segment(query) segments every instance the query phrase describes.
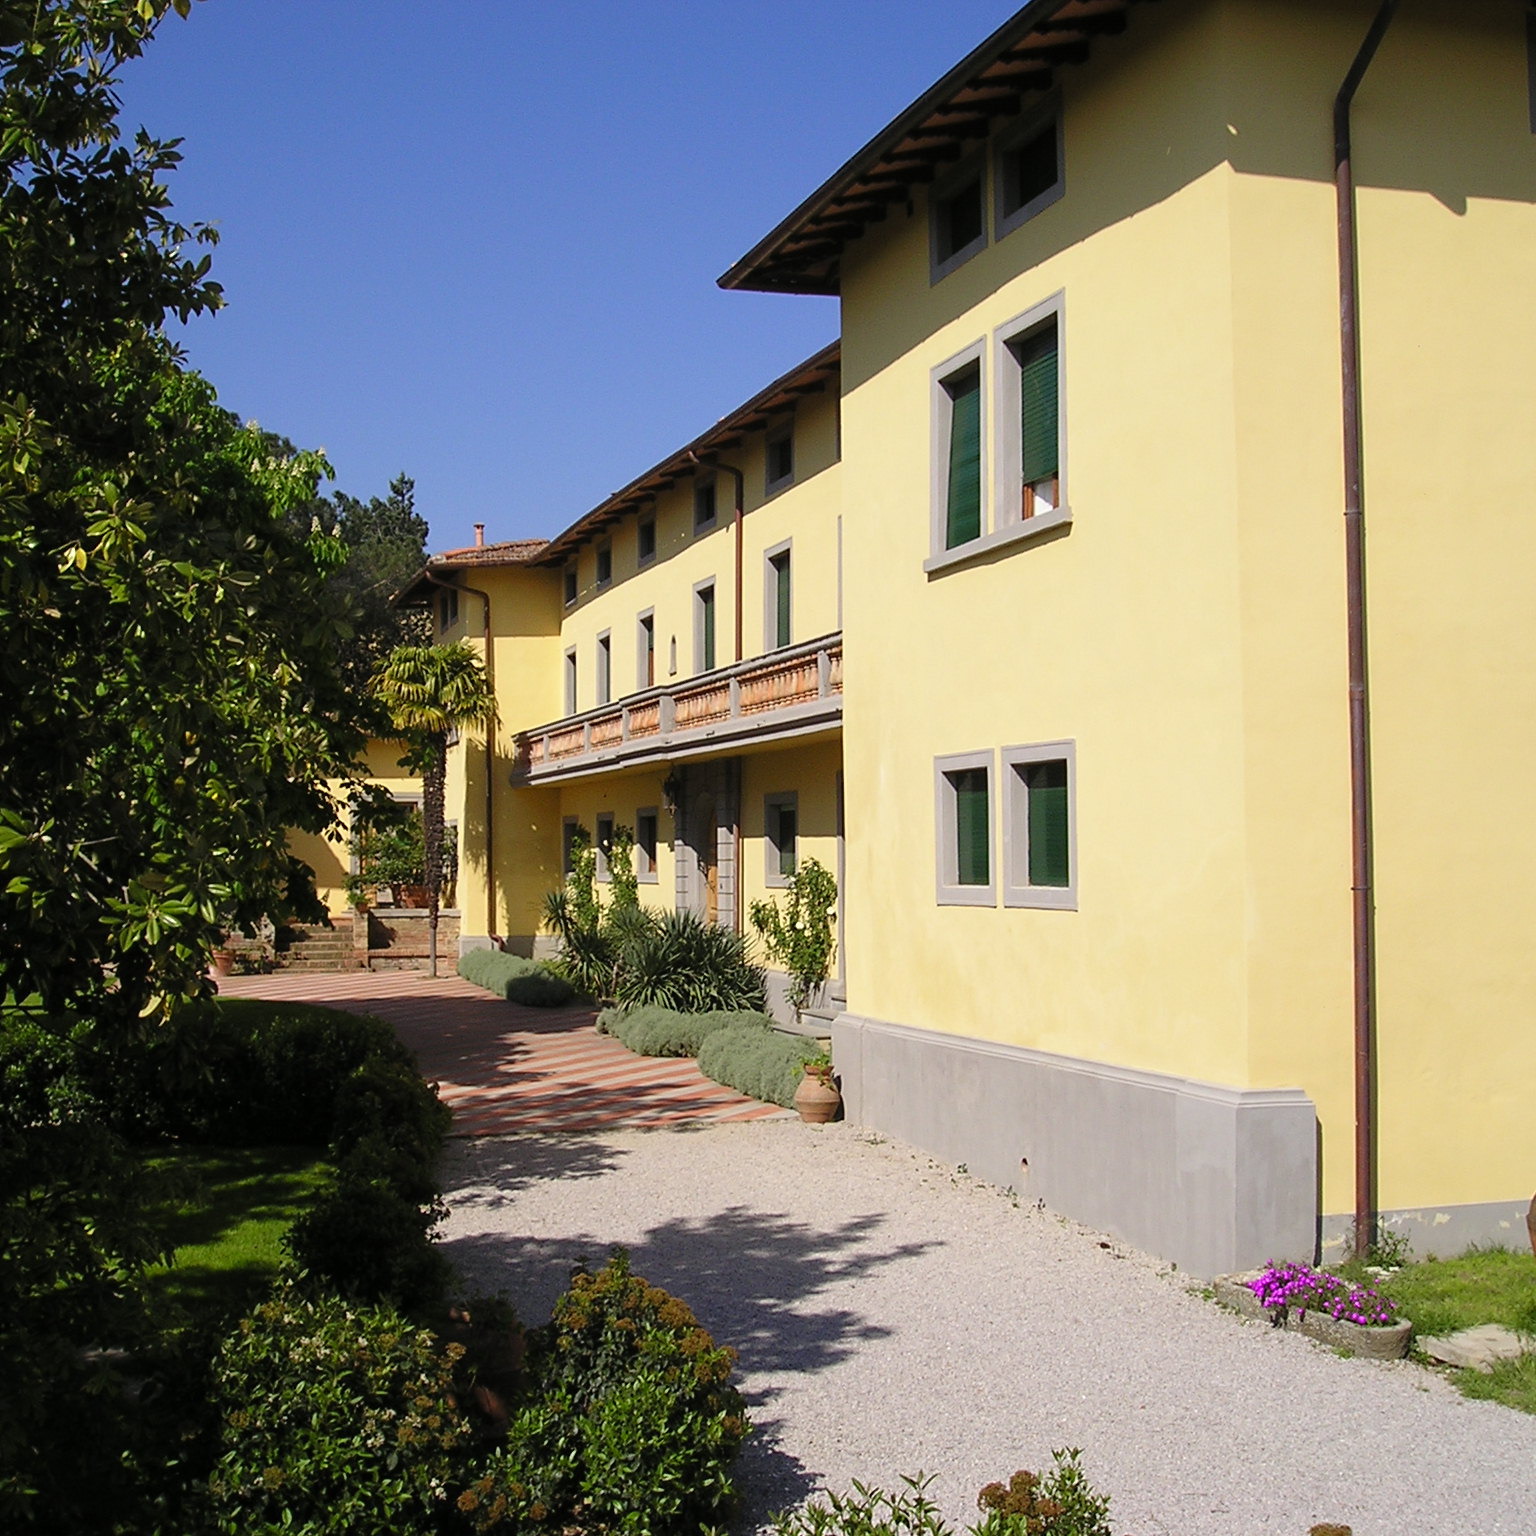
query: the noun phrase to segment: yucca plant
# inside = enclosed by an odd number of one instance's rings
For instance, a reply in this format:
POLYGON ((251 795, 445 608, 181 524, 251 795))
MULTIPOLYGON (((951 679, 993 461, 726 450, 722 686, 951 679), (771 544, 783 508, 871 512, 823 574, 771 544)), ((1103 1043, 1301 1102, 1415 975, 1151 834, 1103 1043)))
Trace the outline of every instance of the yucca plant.
POLYGON ((691 911, 678 911, 650 921, 630 934, 615 980, 614 995, 621 1008, 657 1005, 683 1012, 761 1010, 765 1001, 763 971, 749 961, 744 936, 710 923, 691 911))

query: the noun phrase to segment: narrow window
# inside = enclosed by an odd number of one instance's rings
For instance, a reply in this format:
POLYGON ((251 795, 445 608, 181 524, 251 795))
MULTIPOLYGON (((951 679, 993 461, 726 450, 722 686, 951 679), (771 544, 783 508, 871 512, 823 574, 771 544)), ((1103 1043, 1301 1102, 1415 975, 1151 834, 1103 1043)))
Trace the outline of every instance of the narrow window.
POLYGON ((567 877, 572 874, 574 867, 574 851, 575 841, 579 826, 577 817, 564 817, 562 824, 562 874, 567 877))
POLYGON ((695 671, 701 673, 713 670, 716 665, 716 617, 715 584, 711 582, 697 588, 695 592, 695 671))
POLYGON ((942 382, 942 391, 948 403, 949 420, 946 438, 944 547, 951 549, 979 538, 982 531, 981 489, 981 384, 979 363, 974 363, 942 382))
POLYGON ((997 193, 997 232, 1000 238, 1060 198, 1065 190, 1059 102, 1054 102, 1027 118, 1013 135, 1001 141, 997 153, 998 174, 997 193))
POLYGON ((985 246, 985 221, 982 180, 979 170, 955 187, 935 196, 932 205, 934 276, 941 277, 985 246))
POLYGON ((1058 343, 1055 319, 1018 345, 1017 353, 1019 373, 1021 493, 1020 515, 1023 519, 1054 509, 1060 504, 1059 479, 1058 343))
POLYGON ((936 819, 938 870, 937 894, 940 904, 994 905, 995 887, 992 865, 992 815, 991 794, 993 753, 980 751, 936 760, 936 819))
POLYGON ((601 589, 612 583, 612 551, 611 546, 605 545, 598 548, 596 552, 596 586, 601 589))
POLYGON ((653 516, 640 521, 637 527, 637 564, 645 565, 655 558, 657 550, 656 522, 653 516))
POLYGON ((577 653, 574 647, 565 651, 565 714, 570 715, 576 713, 578 680, 577 671, 577 653))
POLYGON ((637 628, 637 654, 638 658, 637 685, 641 690, 655 686, 655 628, 653 611, 639 616, 637 628))
POLYGON ((793 427, 791 423, 777 429, 767 437, 765 448, 765 494, 771 495, 785 488, 794 481, 793 427))
POLYGON ((574 565, 564 570, 564 602, 567 607, 574 605, 577 599, 578 589, 578 580, 577 571, 574 565))
POLYGON ((798 808, 796 792, 771 794, 765 797, 765 882, 770 886, 786 886, 791 882, 797 867, 798 808))
POLYGON ((1005 905, 1076 908, 1074 775, 1076 750, 1070 741, 1003 749, 1006 782, 1004 846, 1006 859, 1005 905))
POLYGON ((694 491, 694 529, 697 534, 713 526, 716 520, 717 510, 716 482, 712 476, 696 483, 694 491))
POLYGON ((611 633, 605 632, 598 636, 596 647, 596 704, 604 705, 610 702, 612 694, 612 676, 611 633))
POLYGON ((453 628, 459 621, 459 594, 457 588, 439 591, 438 604, 439 634, 445 633, 453 628))
POLYGON ((658 878, 656 863, 659 819, 657 808, 644 808, 636 811, 635 846, 634 852, 637 878, 642 883, 656 883, 658 878))
POLYGON ((607 882, 610 878, 609 856, 611 852, 614 826, 614 817, 612 813, 604 813, 597 816, 595 822, 595 848, 596 878, 600 881, 607 882))
POLYGON ((764 594, 764 645, 766 650, 781 648, 791 644, 792 626, 791 550, 787 542, 766 552, 764 594))

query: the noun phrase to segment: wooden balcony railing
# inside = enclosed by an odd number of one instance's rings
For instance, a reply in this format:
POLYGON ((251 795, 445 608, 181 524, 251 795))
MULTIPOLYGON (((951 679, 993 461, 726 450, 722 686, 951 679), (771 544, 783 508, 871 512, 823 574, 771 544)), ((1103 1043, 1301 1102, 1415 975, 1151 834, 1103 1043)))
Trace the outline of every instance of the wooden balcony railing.
POLYGON ((842 635, 835 634, 726 667, 673 686, 658 688, 517 735, 513 775, 530 780, 639 759, 688 755, 689 750, 708 750, 724 742, 812 730, 841 716, 842 635))

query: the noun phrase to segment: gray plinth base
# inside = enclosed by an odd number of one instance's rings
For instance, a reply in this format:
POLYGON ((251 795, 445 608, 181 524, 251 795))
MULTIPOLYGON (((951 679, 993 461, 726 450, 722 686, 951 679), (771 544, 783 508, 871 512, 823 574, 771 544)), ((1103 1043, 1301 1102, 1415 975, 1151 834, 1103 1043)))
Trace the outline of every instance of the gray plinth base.
POLYGON ((843 1014, 833 1022, 834 1054, 849 1121, 887 1132, 990 1181, 1205 1277, 1276 1260, 1314 1258, 1316 1239, 1317 1138, 1315 1106, 1300 1089, 1242 1090, 843 1014))

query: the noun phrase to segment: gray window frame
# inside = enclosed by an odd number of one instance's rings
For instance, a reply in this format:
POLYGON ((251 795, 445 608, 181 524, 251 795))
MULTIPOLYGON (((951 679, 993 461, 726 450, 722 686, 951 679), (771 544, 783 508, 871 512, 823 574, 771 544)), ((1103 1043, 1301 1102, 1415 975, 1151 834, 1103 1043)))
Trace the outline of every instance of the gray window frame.
POLYGON ((644 848, 641 838, 642 818, 651 817, 656 831, 655 842, 658 849, 660 844, 660 812, 657 806, 638 807, 635 813, 635 866, 637 882, 641 884, 658 884, 657 860, 653 854, 644 848))
POLYGON ((694 644, 693 661, 693 675, 698 676, 717 669, 719 664, 719 595, 717 578, 712 576, 693 585, 692 591, 694 644), (705 627, 703 595, 706 591, 711 593, 714 625, 711 648, 714 652, 714 659, 711 666, 705 667, 704 631, 705 627))
POLYGON ((595 855, 595 879, 601 883, 610 883, 611 873, 607 856, 603 846, 605 823, 607 830, 607 838, 611 842, 616 821, 615 812, 600 812, 594 816, 593 846, 595 855))
POLYGON ((700 472, 695 478, 693 491, 692 522, 693 534, 697 536, 714 531, 718 524, 718 477, 712 472, 700 472), (700 501, 706 491, 711 495, 711 510, 708 517, 701 520, 699 515, 700 501))
POLYGON ((992 198, 989 194, 989 164, 985 149, 959 163, 932 184, 928 199, 930 285, 936 284, 986 249, 991 239, 992 198), (977 181, 981 220, 981 232, 964 246, 942 259, 939 255, 940 208, 969 183, 977 181))
POLYGON ((578 649, 575 645, 566 649, 564 653, 564 690, 565 714, 568 716, 576 714, 579 695, 578 649))
POLYGON ((595 669, 594 673, 595 689, 594 706, 602 706, 611 703, 613 698, 612 639, 611 630, 602 630, 595 638, 595 669))
POLYGON ((656 663, 655 608, 641 610, 636 616, 636 689, 641 692, 655 685, 655 676, 659 669, 656 663), (647 653, 651 659, 651 677, 646 676, 646 664, 647 653), (649 653, 647 649, 647 625, 649 625, 649 653))
POLYGON ((1070 910, 1078 909, 1077 795, 1075 765, 1075 741, 1069 739, 1001 748, 1004 862, 1003 867, 1003 905, 1007 907, 1070 910), (1028 881, 1027 814, 1028 788, 1019 769, 1035 763, 1065 761, 1067 782, 1069 884, 1065 887, 1029 885, 1028 881))
POLYGON ((793 644, 795 599, 794 567, 792 546, 793 542, 791 537, 765 549, 763 559, 764 585, 763 590, 764 652, 772 652, 793 644), (789 637, 779 641, 777 630, 777 572, 774 562, 781 557, 788 560, 790 613, 789 637))
POLYGON ((611 540, 598 545, 594 552, 595 569, 594 574, 594 583, 597 590, 604 590, 613 584, 613 552, 611 540), (605 559, 607 564, 607 574, 602 573, 605 559))
POLYGON ((460 617, 459 590, 455 585, 439 589, 437 618, 439 636, 445 635, 459 624, 460 617))
POLYGON ((1034 107, 996 141, 992 152, 993 174, 993 220, 994 238, 999 241, 1063 197, 1065 192, 1065 152, 1062 102, 1058 92, 1034 107), (1057 176, 1054 184, 1010 213, 1004 210, 1005 182, 1004 160, 1053 120, 1055 125, 1057 176))
POLYGON ((655 562, 658 556, 659 546, 656 515, 652 513, 637 519, 636 530, 636 551, 637 569, 643 568, 655 562), (645 553, 642 548, 641 532, 648 527, 651 531, 651 539, 652 547, 649 553, 645 553))
POLYGON ((982 337, 930 370, 930 557, 925 570, 939 563, 947 563, 977 549, 991 532, 990 446, 987 425, 990 394, 986 363, 987 341, 982 337), (978 538, 949 549, 945 543, 948 514, 948 469, 954 400, 948 389, 949 382, 974 367, 978 370, 980 397, 980 451, 981 532, 978 538))
POLYGON ((794 419, 790 418, 769 429, 764 438, 764 497, 769 498, 792 486, 796 477, 794 419), (787 473, 776 478, 771 475, 772 451, 776 445, 788 442, 790 466, 787 473))
POLYGON ((782 851, 776 835, 777 824, 775 813, 786 808, 794 810, 796 818, 796 829, 794 855, 797 868, 799 863, 798 845, 800 840, 798 791, 766 793, 763 799, 764 884, 769 888, 782 889, 791 887, 792 877, 783 875, 778 868, 782 851))
POLYGON ((1071 521, 1068 473, 1068 434, 1066 400, 1066 353, 1065 290, 1059 290, 997 328, 993 336, 995 482, 992 501, 998 517, 991 531, 995 542, 1032 538, 1071 521), (1021 467, 1018 434, 1020 368, 1015 347, 1054 322, 1057 346, 1058 507, 1024 521, 1019 512, 1021 467))
POLYGON ((572 815, 562 817, 561 859, 562 879, 569 877, 573 870, 572 847, 572 839, 574 832, 580 825, 579 817, 572 815))
POLYGON ((579 596, 579 573, 575 561, 564 568, 562 573, 563 591, 563 605, 566 609, 576 606, 579 596))
POLYGON ((978 906, 996 907, 998 878, 996 853, 997 833, 996 801, 998 781, 994 749, 982 750, 934 757, 936 881, 935 892, 937 905, 978 906), (989 883, 985 886, 958 883, 958 843, 954 788, 949 775, 980 768, 988 774, 988 825, 989 883))

